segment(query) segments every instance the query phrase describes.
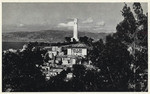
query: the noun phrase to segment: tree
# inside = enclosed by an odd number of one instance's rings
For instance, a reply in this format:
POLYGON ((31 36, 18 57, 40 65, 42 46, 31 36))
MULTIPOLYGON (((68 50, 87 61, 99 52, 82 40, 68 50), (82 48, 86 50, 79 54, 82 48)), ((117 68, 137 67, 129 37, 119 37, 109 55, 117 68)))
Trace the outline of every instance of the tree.
POLYGON ((84 37, 80 37, 79 40, 81 43, 84 43, 90 46, 92 45, 93 39, 89 37, 85 36, 84 37))
POLYGON ((100 39, 100 40, 93 43, 92 46, 93 47, 92 50, 91 49, 88 56, 89 60, 91 60, 95 66, 100 66, 100 62, 99 61, 103 62, 101 56, 102 58, 102 53, 104 50, 105 45, 104 44, 102 39, 100 39))
POLYGON ((118 24, 116 28, 117 32, 116 31, 115 37, 116 37, 123 42, 127 43, 131 43, 132 42, 134 37, 133 38, 133 33, 134 33, 136 28, 135 23, 136 25, 135 20, 135 19, 132 12, 131 13, 130 7, 126 6, 128 5, 126 3, 125 5, 122 10, 123 11, 121 11, 124 18, 124 20, 118 24))
MULTIPOLYGON (((138 91, 142 90, 142 84, 143 76, 140 76, 141 74, 145 76, 145 77, 148 76, 143 74, 146 74, 144 70, 147 70, 147 24, 147 17, 143 14, 142 9, 140 3, 133 3, 134 11, 137 16, 135 18, 129 6, 128 8, 127 4, 126 3, 121 12, 124 18, 124 20, 117 25, 116 28, 117 32, 112 35, 113 36, 109 35, 106 37, 106 42, 103 46, 102 41, 100 45, 97 41, 95 44, 93 42, 93 49, 90 54, 91 59, 93 63, 101 69, 101 73, 100 75, 105 77, 108 81, 108 82, 105 87, 105 89, 116 91, 125 91, 132 90, 128 88, 130 83, 131 84, 135 85, 135 87, 131 89, 138 91), (129 48, 131 48, 131 51, 129 51, 129 48)), ((143 88, 146 88, 147 82, 144 83, 146 86, 143 86, 143 88)))
POLYGON ((136 75, 134 76, 138 79, 136 80, 134 80, 135 86, 136 84, 135 90, 140 91, 147 91, 147 86, 148 82, 147 80, 149 79, 145 78, 142 77, 145 76, 147 77, 147 73, 146 71, 148 68, 148 38, 147 40, 148 32, 148 22, 147 17, 144 13, 143 15, 143 10, 141 4, 139 3, 134 3, 133 5, 133 9, 135 14, 136 24, 136 37, 134 41, 135 45, 134 50, 135 48, 135 54, 133 54, 135 62, 135 64, 134 62, 135 67, 134 71, 136 75), (144 83, 143 80, 146 79, 146 80, 144 83), (144 86, 142 85, 143 83, 144 85, 144 86))
MULTIPOLYGON (((132 72, 134 73, 134 78, 132 79, 131 77, 129 85, 131 83, 136 86, 133 89, 137 91, 141 91, 142 90, 141 88, 143 87, 142 84, 139 84, 143 81, 138 79, 144 79, 139 75, 141 74, 145 74, 145 70, 147 70, 147 58, 148 60, 147 54, 148 50, 146 49, 148 48, 147 45, 148 44, 147 39, 147 30, 148 32, 147 25, 148 27, 147 20, 147 16, 143 14, 143 10, 140 3, 135 3, 133 4, 133 8, 135 15, 134 17, 132 11, 131 13, 129 6, 128 8, 126 3, 122 11, 122 15, 124 16, 124 20, 119 24, 117 25, 116 30, 117 28, 117 33, 115 34, 115 38, 119 39, 123 43, 127 46, 128 46, 127 49, 131 48, 130 53, 132 57, 132 60, 130 66, 130 68, 133 64, 132 72)), ((147 86, 146 83, 148 82, 145 82, 146 87, 147 86)), ((144 87, 145 89, 145 86, 144 87)))
POLYGON ((14 83, 15 83, 15 78, 18 78, 19 76, 18 66, 15 65, 18 65, 21 60, 17 54, 16 53, 8 52, 4 53, 3 51, 2 58, 2 82, 3 88, 2 86, 2 91, 6 91, 7 89, 11 89, 13 91, 16 87, 14 83))
POLYGON ((35 66, 38 64, 39 65, 43 64, 43 60, 41 56, 40 50, 30 51, 32 50, 26 50, 22 52, 14 53, 10 52, 6 53, 3 54, 3 59, 2 63, 3 71, 3 91, 6 91, 7 89, 11 89, 11 91, 39 91, 43 89, 44 88, 41 88, 45 82, 45 77, 41 71, 40 67, 35 66))
POLYGON ((103 62, 101 64, 100 69, 106 73, 104 74, 109 74, 108 75, 104 75, 108 80, 110 82, 109 85, 111 85, 109 88, 114 91, 128 91, 128 82, 130 79, 132 75, 132 71, 130 70, 130 66, 132 59, 132 58, 127 50, 127 46, 122 43, 121 41, 110 36, 106 38, 105 50, 104 50, 102 54, 103 54, 102 59, 103 57, 103 62))
POLYGON ((70 43, 71 41, 71 37, 65 37, 66 42, 70 43))

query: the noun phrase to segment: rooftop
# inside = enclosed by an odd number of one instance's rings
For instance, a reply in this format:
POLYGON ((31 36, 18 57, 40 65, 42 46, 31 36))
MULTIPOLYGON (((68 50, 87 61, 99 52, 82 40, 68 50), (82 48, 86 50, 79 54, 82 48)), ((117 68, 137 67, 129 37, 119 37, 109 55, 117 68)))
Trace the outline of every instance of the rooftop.
POLYGON ((89 47, 85 44, 83 43, 79 43, 75 44, 72 44, 68 46, 70 47, 73 48, 71 47, 76 48, 85 48, 89 47))

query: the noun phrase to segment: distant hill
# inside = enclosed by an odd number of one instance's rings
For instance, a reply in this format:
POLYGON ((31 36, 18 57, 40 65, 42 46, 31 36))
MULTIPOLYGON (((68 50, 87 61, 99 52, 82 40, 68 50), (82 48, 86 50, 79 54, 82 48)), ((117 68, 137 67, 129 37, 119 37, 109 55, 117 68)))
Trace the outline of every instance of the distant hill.
MULTIPOLYGON (((42 30, 44 31, 24 32, 26 31, 22 32, 24 31, 20 32, 22 31, 18 32, 14 32, 4 33, 2 35, 2 41, 5 42, 27 42, 31 41, 44 42, 61 42, 65 41, 65 37, 72 37, 72 33, 74 32, 70 31, 66 31, 52 30, 42 30)), ((87 36, 93 38, 96 42, 96 40, 100 39, 100 38, 105 40, 105 37, 109 34, 107 33, 97 33, 83 32, 79 32, 79 37, 83 36, 87 36)))

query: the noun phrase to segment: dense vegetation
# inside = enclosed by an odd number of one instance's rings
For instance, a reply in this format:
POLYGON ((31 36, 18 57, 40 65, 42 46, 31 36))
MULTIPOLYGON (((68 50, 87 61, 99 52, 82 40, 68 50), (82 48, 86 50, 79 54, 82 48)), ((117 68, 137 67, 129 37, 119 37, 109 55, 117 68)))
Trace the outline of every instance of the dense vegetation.
MULTIPOLYGON (((40 55, 46 53, 38 48, 33 49, 33 45, 28 45, 27 49, 22 52, 19 51, 15 53, 11 52, 3 52, 2 57, 2 73, 3 91, 8 91, 8 87, 12 91, 149 91, 147 86, 148 82, 147 72, 148 68, 148 45, 147 34, 148 30, 147 15, 143 14, 143 11, 140 3, 134 3, 133 8, 134 12, 132 12, 130 8, 125 4, 122 10, 122 15, 125 19, 117 25, 116 28, 117 32, 112 35, 107 35, 105 44, 101 38, 99 41, 93 42, 92 39, 85 36, 80 38, 80 42, 86 43, 87 45, 92 46, 92 50, 89 52, 88 59, 92 61, 92 64, 97 68, 93 69, 88 69, 83 65, 74 65, 72 70, 68 69, 63 71, 58 75, 52 78, 48 81, 45 80, 45 77, 40 70, 40 67, 36 67, 37 63, 39 65, 43 64, 43 59, 40 55), (66 82, 65 79, 68 72, 72 72, 74 74, 73 79, 66 82), (132 14, 135 13, 135 16, 132 14)), ((68 38, 65 39, 69 42, 71 40, 68 38)))

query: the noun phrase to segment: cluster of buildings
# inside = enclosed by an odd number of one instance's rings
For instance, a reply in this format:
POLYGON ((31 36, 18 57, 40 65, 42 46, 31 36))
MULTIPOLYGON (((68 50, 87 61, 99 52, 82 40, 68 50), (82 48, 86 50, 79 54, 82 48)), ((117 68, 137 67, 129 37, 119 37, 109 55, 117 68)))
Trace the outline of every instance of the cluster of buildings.
POLYGON ((71 69, 74 64, 82 64, 87 63, 89 64, 90 62, 86 60, 87 55, 88 51, 88 46, 82 43, 76 43, 78 44, 73 44, 62 46, 55 46, 45 47, 42 49, 47 50, 47 52, 44 57, 45 57, 45 62, 43 66, 41 66, 48 79, 52 76, 54 76, 58 74, 62 71, 67 69, 69 67, 71 69))
MULTIPOLYGON (((77 19, 74 19, 73 38, 72 36, 71 40, 73 43, 73 40, 77 41, 78 43, 68 45, 56 46, 49 46, 42 48, 45 50, 47 50, 47 52, 44 56, 45 60, 45 62, 42 67, 43 71, 43 73, 47 74, 46 75, 46 78, 49 79, 51 78, 49 77, 56 76, 58 73, 59 75, 61 71, 66 70, 69 66, 69 69, 70 67, 71 69, 74 64, 81 64, 88 63, 88 64, 91 62, 86 60, 86 59, 88 52, 89 47, 85 44, 84 43, 80 43, 78 37, 78 32, 77 19)), ((71 74, 73 73, 68 73, 67 77, 72 77, 71 74)))

